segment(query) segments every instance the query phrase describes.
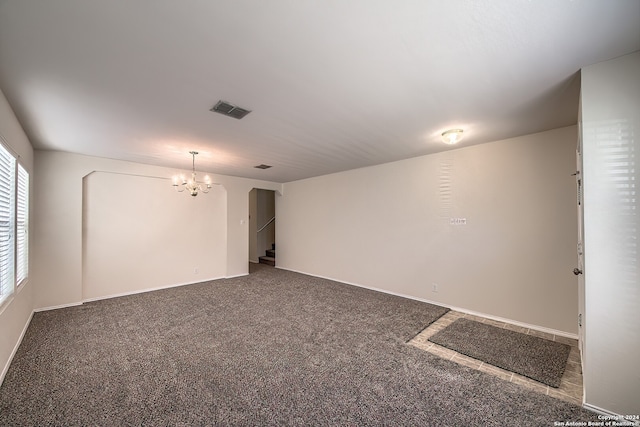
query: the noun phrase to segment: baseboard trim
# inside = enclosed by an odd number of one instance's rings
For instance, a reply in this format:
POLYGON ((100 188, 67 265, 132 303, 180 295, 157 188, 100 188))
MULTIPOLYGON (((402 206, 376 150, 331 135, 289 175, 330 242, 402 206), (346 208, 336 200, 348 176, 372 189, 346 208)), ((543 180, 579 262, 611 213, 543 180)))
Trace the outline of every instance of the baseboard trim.
POLYGON ((450 306, 440 303, 435 302, 432 304, 444 305, 453 310, 476 316, 483 317, 489 319, 514 325, 534 330, 577 340, 579 335, 537 325, 530 324, 510 319, 479 312, 458 307, 450 306))
POLYGON ((621 422, 623 421, 633 423, 628 425, 640 426, 640 421, 629 420, 625 420, 624 416, 601 408, 597 406, 586 403, 583 403, 582 407, 597 414, 602 415, 601 421, 607 422, 608 421, 616 421, 621 422))
POLYGON ((244 273, 240 274, 228 276, 225 276, 226 279, 230 279, 240 277, 244 277, 249 275, 249 273, 244 273))
POLYGON ((0 385, 2 385, 6 374, 9 368, 18 349, 21 344, 35 312, 36 311, 32 311, 20 334, 18 339, 7 361, 0 374, 0 385))
POLYGON ((211 278, 207 278, 193 282, 187 282, 162 286, 137 290, 104 296, 88 298, 86 298, 79 302, 70 303, 53 306, 38 308, 33 311, 40 312, 82 305, 83 303, 96 301, 143 293, 183 286, 191 285, 199 283, 236 277, 246 276, 249 273, 232 276, 217 277, 211 278))
POLYGON ((143 293, 172 288, 177 287, 191 285, 199 283, 211 281, 218 280, 226 278, 227 277, 216 277, 212 278, 205 278, 197 281, 166 285, 138 290, 131 291, 103 296, 98 297, 86 298, 82 300, 82 303, 97 301, 102 300, 143 293))
POLYGON ((501 322, 509 323, 518 326, 538 331, 573 339, 578 339, 578 335, 537 325, 530 324, 510 319, 471 310, 455 306, 444 303, 395 292, 384 289, 358 284, 320 275, 316 275, 280 266, 276 266, 276 268, 289 271, 338 282, 367 289, 397 296, 423 302, 448 308, 452 310, 501 322))
POLYGON ((65 308, 82 305, 82 302, 76 302, 74 303, 70 303, 53 306, 45 307, 34 309, 34 312, 41 312, 59 309, 65 308))

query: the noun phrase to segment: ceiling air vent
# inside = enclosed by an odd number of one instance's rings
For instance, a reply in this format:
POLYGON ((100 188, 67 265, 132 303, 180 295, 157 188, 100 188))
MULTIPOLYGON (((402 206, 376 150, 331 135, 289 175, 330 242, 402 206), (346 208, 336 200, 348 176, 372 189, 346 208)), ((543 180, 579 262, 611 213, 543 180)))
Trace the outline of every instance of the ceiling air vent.
POLYGON ((217 103, 210 111, 216 112, 224 115, 232 117, 237 119, 241 119, 251 112, 250 110, 246 110, 222 100, 217 102, 217 103))
POLYGON ((254 166, 254 168, 263 169, 267 169, 272 167, 272 166, 264 164, 259 164, 261 165, 254 166))

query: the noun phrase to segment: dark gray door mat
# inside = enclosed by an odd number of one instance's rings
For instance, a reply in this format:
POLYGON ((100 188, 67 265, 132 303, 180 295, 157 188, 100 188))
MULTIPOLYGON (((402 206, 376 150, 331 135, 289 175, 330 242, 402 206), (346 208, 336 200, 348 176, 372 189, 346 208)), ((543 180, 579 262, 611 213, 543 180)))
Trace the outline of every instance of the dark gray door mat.
POLYGON ((444 329, 431 337, 429 341, 490 364, 519 374, 553 387, 558 388, 565 369, 571 346, 557 342, 462 318, 455 321, 444 329))

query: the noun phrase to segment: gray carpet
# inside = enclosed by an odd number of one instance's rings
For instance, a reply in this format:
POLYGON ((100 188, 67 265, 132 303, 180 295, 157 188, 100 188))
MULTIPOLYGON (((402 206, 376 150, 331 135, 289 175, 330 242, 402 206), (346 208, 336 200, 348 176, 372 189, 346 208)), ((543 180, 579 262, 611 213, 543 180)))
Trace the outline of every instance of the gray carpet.
POLYGON ((558 388, 565 370, 570 350, 570 346, 560 343, 486 324, 466 319, 462 317, 428 339, 432 342, 493 365, 530 378, 552 387, 558 388))
POLYGON ((434 356, 405 342, 448 310, 443 308, 325 280, 257 265, 250 276, 209 282, 90 303, 80 306, 35 314, 0 390, 0 425, 25 426, 43 425, 72 426, 193 426, 216 425, 234 426, 341 425, 502 426, 506 425, 549 426, 555 421, 596 420, 594 413, 434 356))

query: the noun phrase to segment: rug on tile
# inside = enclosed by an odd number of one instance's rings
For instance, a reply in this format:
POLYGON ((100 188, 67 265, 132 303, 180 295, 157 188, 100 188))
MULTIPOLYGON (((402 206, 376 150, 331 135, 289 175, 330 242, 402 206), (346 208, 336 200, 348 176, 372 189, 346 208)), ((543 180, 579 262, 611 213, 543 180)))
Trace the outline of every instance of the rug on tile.
POLYGON ((460 318, 429 339, 432 342, 487 363, 519 374, 553 387, 558 388, 566 366, 570 350, 568 345, 463 318, 460 318))

